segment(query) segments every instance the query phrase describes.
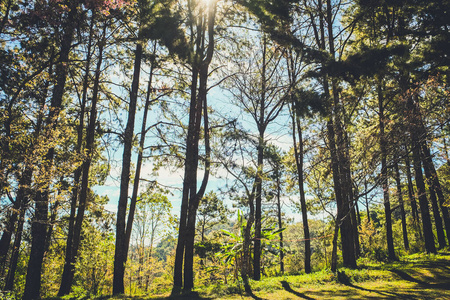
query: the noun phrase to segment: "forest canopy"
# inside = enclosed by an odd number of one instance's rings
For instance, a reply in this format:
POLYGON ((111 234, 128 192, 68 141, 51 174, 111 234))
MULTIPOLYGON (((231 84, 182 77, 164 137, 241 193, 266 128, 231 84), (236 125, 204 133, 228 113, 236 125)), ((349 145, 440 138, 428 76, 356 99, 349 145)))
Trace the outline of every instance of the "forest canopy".
POLYGON ((450 30, 450 1, 286 0, 4 0, 0 5, 0 292, 26 300, 44 297, 154 294, 170 290, 174 296, 192 291, 197 286, 239 281, 250 294, 249 278, 257 281, 274 275, 309 273, 325 269, 356 268, 361 260, 396 261, 403 255, 422 252, 433 253, 450 246, 450 160, 449 156, 450 110, 449 68, 450 30))

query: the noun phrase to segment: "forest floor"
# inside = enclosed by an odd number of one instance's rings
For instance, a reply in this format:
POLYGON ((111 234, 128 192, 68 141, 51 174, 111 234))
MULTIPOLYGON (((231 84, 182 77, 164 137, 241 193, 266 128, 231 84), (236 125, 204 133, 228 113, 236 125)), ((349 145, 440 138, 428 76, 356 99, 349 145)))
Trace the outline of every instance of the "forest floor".
POLYGON ((158 296, 109 298, 111 299, 144 300, 205 300, 209 299, 220 300, 249 300, 253 299, 268 300, 319 299, 431 299, 450 299, 450 252, 446 251, 435 255, 416 254, 405 257, 396 262, 387 263, 359 262, 359 268, 355 270, 342 268, 335 274, 327 270, 303 275, 271 277, 265 278, 260 281, 251 281, 252 295, 245 294, 242 287, 235 285, 227 285, 198 287, 195 291, 188 295, 171 297, 167 294, 158 296))

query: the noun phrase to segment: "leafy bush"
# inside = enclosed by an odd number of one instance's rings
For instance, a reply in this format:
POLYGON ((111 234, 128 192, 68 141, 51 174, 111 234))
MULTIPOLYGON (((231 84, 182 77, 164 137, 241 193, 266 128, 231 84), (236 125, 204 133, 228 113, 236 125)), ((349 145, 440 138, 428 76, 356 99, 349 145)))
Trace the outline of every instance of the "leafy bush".
POLYGON ((14 300, 19 299, 21 298, 17 298, 15 294, 13 292, 5 291, 0 291, 0 300, 14 300))

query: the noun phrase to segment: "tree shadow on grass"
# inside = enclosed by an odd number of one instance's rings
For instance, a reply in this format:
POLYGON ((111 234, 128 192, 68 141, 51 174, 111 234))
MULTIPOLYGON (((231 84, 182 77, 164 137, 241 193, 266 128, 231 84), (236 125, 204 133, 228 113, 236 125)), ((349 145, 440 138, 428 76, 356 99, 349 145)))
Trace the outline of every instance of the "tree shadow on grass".
POLYGON ((391 297, 395 299, 402 299, 406 296, 401 294, 393 292, 383 291, 383 292, 371 289, 364 288, 353 284, 350 282, 350 278, 342 271, 343 272, 338 271, 338 281, 346 286, 364 291, 378 294, 385 297, 391 297))
POLYGON ((256 300, 264 300, 266 299, 256 296, 252 291, 248 293, 247 292, 248 296, 249 296, 256 300))
POLYGON ((176 300, 212 300, 213 298, 206 297, 200 296, 198 292, 190 291, 192 292, 190 292, 180 295, 173 296, 173 295, 165 299, 176 300))
MULTIPOLYGON (((211 300, 215 299, 213 298, 202 296, 197 292, 192 291, 190 292, 186 292, 182 294, 176 295, 164 296, 158 297, 152 297, 151 300, 211 300)), ((136 300, 148 300, 147 296, 143 298, 137 297, 132 297, 130 298, 125 298, 123 299, 136 300)))
POLYGON ((412 282, 420 285, 427 288, 433 289, 437 289, 450 290, 450 282, 442 283, 438 283, 434 284, 428 283, 413 277, 405 272, 401 270, 395 269, 390 270, 404 280, 412 282))
POLYGON ((248 283, 244 283, 245 287, 245 291, 248 295, 249 296, 256 300, 267 300, 262 298, 261 298, 255 295, 251 289, 250 285, 248 283))
POLYGON ((282 286, 286 291, 295 295, 298 297, 305 299, 311 300, 315 300, 315 299, 305 295, 302 293, 296 291, 292 289, 287 281, 280 281, 280 282, 282 286))
POLYGON ((405 299, 405 296, 408 300, 410 297, 409 295, 405 295, 393 292, 383 291, 379 291, 371 289, 364 288, 353 284, 351 283, 347 283, 349 284, 343 284, 345 285, 352 288, 357 289, 368 292, 375 293, 381 296, 388 297, 394 299, 405 299))

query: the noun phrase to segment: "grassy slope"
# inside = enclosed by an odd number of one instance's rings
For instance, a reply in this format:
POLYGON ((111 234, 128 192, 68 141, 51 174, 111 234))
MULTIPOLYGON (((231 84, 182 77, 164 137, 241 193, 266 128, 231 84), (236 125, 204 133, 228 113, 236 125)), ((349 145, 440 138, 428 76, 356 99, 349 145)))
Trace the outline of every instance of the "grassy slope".
POLYGON ((254 295, 243 295, 236 293, 239 287, 225 286, 214 286, 198 288, 196 292, 182 297, 168 298, 168 295, 155 296, 147 298, 114 298, 118 299, 151 299, 155 300, 172 299, 225 299, 230 300, 265 299, 269 300, 276 299, 413 299, 450 299, 450 252, 446 252, 436 255, 413 255, 403 258, 398 262, 386 264, 360 264, 359 270, 341 269, 338 276, 328 271, 322 271, 308 275, 288 276, 266 278, 258 282, 250 282, 254 295))

